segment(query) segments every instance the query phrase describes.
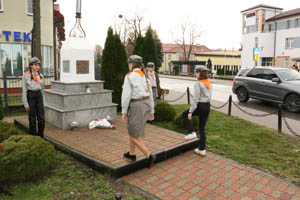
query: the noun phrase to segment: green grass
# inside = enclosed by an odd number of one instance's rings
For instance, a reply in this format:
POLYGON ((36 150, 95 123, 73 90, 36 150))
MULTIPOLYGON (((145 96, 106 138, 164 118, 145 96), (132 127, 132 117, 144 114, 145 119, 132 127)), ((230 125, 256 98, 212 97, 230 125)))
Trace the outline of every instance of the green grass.
POLYGON ((1 197, 5 200, 14 200, 18 199, 27 200, 40 200, 57 199, 61 200, 74 199, 90 199, 113 200, 116 193, 120 192, 125 200, 138 200, 147 199, 130 190, 128 187, 116 182, 110 178, 101 174, 96 171, 77 161, 70 156, 58 151, 57 152, 57 161, 54 167, 47 172, 24 182, 14 183, 10 183, 3 188, 13 194, 11 197, 7 196, 1 197))
MULTIPOLYGON (((211 111, 206 128, 207 140, 207 149, 213 152, 249 166, 253 167, 282 178, 290 182, 300 185, 300 139, 283 134, 278 134, 277 131, 269 128, 252 123, 236 117, 230 117, 223 113, 211 109, 211 111)), ((188 131, 176 128, 171 122, 162 122, 154 124, 164 128, 182 133, 186 133, 188 131)), ((185 105, 175 105, 176 112, 182 112, 189 107, 185 105)))

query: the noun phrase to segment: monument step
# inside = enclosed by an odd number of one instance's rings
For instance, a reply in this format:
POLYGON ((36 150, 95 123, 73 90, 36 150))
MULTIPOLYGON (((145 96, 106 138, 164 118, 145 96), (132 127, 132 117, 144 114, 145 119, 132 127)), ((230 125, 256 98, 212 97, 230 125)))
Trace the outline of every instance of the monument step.
POLYGON ((69 83, 57 81, 53 81, 51 82, 52 88, 52 90, 59 91, 60 91, 67 94, 86 93, 87 89, 88 87, 90 91, 91 92, 98 92, 103 91, 104 86, 104 81, 97 81, 83 82, 69 83))
POLYGON ((48 105, 54 107, 58 109, 67 110, 78 109, 82 109, 91 107, 95 107, 111 105, 112 101, 112 90, 105 90, 98 92, 83 93, 69 94, 63 93, 60 91, 55 91, 51 89, 52 90, 45 90, 45 105, 48 105))
POLYGON ((82 109, 70 110, 61 110, 54 107, 48 106, 45 105, 45 118, 47 122, 54 125, 59 128, 64 129, 70 129, 70 127, 71 123, 75 121, 80 123, 80 126, 86 126, 93 120, 97 118, 105 118, 109 117, 113 122, 116 119, 117 115, 117 104, 112 104, 108 106, 96 107, 94 107, 82 109))

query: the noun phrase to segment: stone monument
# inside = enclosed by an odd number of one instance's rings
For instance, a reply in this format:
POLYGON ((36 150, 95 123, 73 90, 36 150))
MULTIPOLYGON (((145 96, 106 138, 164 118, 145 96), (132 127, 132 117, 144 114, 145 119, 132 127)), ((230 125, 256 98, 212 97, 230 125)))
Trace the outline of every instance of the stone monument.
POLYGON ((89 44, 84 31, 81 26, 81 0, 77 0, 76 15, 76 23, 70 32, 69 38, 63 46, 61 50, 61 62, 60 81, 52 81, 52 85, 51 89, 45 90, 45 116, 47 122, 54 125, 59 128, 66 129, 70 129, 75 122, 85 127, 91 121, 97 118, 105 118, 109 117, 112 120, 116 119, 117 113, 117 104, 112 103, 112 92, 114 91, 104 89, 104 81, 95 81, 94 58, 94 53, 92 45, 89 44))

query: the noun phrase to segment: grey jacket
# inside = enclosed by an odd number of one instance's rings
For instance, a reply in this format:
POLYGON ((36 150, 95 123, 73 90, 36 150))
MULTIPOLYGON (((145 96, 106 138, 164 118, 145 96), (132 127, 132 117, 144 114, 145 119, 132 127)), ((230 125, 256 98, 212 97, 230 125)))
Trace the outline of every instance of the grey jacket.
POLYGON ((198 102, 207 103, 211 101, 212 89, 212 85, 210 85, 210 89, 207 89, 203 82, 197 81, 194 85, 194 94, 191 105, 189 111, 191 113, 192 113, 196 110, 198 102))

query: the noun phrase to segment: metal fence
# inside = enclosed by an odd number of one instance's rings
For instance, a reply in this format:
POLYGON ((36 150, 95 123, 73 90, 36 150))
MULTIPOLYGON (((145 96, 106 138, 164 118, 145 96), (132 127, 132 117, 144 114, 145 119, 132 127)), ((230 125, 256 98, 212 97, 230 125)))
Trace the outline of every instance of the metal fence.
MULTIPOLYGON (((2 101, 4 105, 6 115, 7 114, 8 114, 9 107, 22 106, 23 106, 22 93, 22 77, 6 77, 5 72, 4 72, 0 78, 0 90, 2 101)), ((51 81, 55 79, 54 78, 53 74, 48 75, 49 73, 45 73, 48 74, 44 78, 45 84, 45 88, 51 88, 51 81)))

